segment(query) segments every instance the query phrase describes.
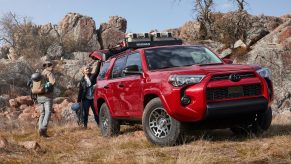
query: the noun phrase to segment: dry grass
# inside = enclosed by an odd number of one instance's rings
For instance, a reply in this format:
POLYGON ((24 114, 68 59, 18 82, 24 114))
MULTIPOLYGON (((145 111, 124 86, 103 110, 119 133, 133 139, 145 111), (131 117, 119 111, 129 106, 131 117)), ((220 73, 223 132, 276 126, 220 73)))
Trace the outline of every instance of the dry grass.
POLYGON ((235 137, 227 130, 221 130, 199 133, 196 136, 191 142, 183 145, 172 147, 161 147, 150 144, 142 134, 140 126, 128 127, 126 126, 122 128, 122 134, 117 137, 111 138, 105 138, 101 137, 98 127, 91 122, 89 129, 85 130, 75 125, 70 124, 59 126, 55 125, 51 125, 49 131, 50 138, 39 138, 32 124, 22 125, 11 125, 9 130, 0 129, 0 135, 8 139, 10 143, 8 147, 0 149, 0 163, 81 163, 182 163, 262 163, 291 163, 291 125, 281 124, 275 122, 267 133, 260 137, 253 137, 239 138, 235 137), (23 141, 31 141, 36 140, 42 148, 38 150, 27 150, 16 144, 23 141))

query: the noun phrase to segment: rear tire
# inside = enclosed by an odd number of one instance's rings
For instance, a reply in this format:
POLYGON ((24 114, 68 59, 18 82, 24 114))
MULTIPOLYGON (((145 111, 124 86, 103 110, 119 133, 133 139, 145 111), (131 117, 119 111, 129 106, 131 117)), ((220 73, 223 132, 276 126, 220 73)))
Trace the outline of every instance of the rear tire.
POLYGON ((103 103, 100 109, 99 116, 100 127, 102 136, 114 136, 118 135, 118 134, 120 130, 120 126, 119 121, 113 118, 112 117, 110 113, 109 109, 106 104, 107 103, 103 103))
POLYGON ((178 144, 180 140, 182 135, 181 130, 181 123, 170 116, 169 116, 167 112, 163 106, 161 100, 158 98, 153 98, 146 106, 143 115, 142 121, 143 129, 148 140, 154 144, 156 144, 162 146, 172 146, 178 144))
POLYGON ((268 110, 263 113, 259 114, 257 114, 253 121, 249 124, 244 124, 230 128, 233 133, 238 136, 247 136, 253 134, 257 135, 257 136, 262 134, 270 127, 272 120, 272 110, 270 107, 268 110))

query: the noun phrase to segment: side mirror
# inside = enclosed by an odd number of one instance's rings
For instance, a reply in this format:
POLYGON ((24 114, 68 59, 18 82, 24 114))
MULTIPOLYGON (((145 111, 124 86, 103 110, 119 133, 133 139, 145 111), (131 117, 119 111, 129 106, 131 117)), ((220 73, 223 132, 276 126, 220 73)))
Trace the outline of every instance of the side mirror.
POLYGON ((126 67, 125 67, 123 71, 124 74, 127 75, 139 75, 143 73, 140 71, 139 71, 138 65, 130 65, 126 67))
POLYGON ((233 64, 233 60, 224 58, 224 60, 223 58, 224 63, 229 64, 233 64))

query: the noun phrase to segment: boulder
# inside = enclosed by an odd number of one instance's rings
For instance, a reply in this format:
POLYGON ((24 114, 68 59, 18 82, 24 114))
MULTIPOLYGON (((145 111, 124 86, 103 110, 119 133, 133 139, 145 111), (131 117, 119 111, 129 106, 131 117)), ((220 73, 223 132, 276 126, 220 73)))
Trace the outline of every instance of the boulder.
POLYGON ((246 48, 247 47, 245 43, 241 40, 237 40, 239 41, 236 41, 233 48, 237 49, 238 48, 246 48))
POLYGON ((248 30, 247 35, 246 44, 249 48, 251 46, 268 34, 281 24, 283 23, 283 20, 281 18, 269 16, 259 15, 261 16, 253 16, 250 21, 252 25, 252 27, 248 30))
POLYGON ((18 104, 23 105, 29 106, 33 104, 33 102, 30 96, 18 96, 20 97, 16 97, 15 100, 18 104))
POLYGON ((66 109, 65 107, 62 111, 61 116, 62 121, 66 122, 75 121, 77 120, 77 116, 75 112, 70 109, 70 108, 72 104, 71 102, 70 105, 69 103, 66 109))
POLYGON ((120 42, 120 40, 124 38, 124 35, 126 31, 127 26, 127 22, 124 18, 116 16, 113 16, 109 18, 109 21, 110 22, 101 24, 99 28, 99 34, 101 38, 101 47, 105 49, 113 47, 120 42))
POLYGON ((15 99, 10 99, 9 102, 10 107, 15 108, 17 108, 21 105, 19 104, 18 103, 15 99))
POLYGON ((272 73, 272 78, 274 89, 275 96, 274 98, 274 102, 272 103, 272 107, 275 112, 279 112, 284 111, 290 109, 291 101, 291 82, 290 84, 291 78, 291 49, 286 49, 283 45, 287 42, 289 42, 290 34, 288 31, 291 26, 291 18, 289 20, 282 24, 269 34, 263 38, 253 46, 253 50, 250 51, 244 58, 239 60, 236 58, 234 62, 240 63, 255 64, 263 67, 267 67, 271 69, 272 73))
POLYGON ((63 48, 60 44, 56 43, 52 44, 47 50, 47 54, 48 58, 53 60, 58 59, 60 59, 63 55, 63 48))
POLYGON ((223 51, 222 50, 222 54, 221 52, 219 57, 222 58, 228 57, 232 54, 232 50, 233 49, 229 48, 223 51))
POLYGON ((98 41, 98 37, 96 29, 95 22, 91 17, 84 16, 80 14, 76 13, 68 13, 59 24, 59 29, 61 37, 65 37, 63 38, 69 37, 69 40, 73 41, 78 47, 76 48, 79 50, 85 50, 90 51, 95 50, 100 48, 99 42, 98 41))

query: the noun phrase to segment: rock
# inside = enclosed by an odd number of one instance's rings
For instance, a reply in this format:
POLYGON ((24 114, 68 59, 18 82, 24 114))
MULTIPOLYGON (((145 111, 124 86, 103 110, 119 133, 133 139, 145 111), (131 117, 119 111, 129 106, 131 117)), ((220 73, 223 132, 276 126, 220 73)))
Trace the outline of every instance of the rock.
POLYGON ((248 53, 245 58, 241 59, 236 58, 234 62, 240 63, 255 64, 263 67, 267 67, 271 69, 272 73, 272 78, 274 89, 274 102, 272 103, 272 107, 275 112, 281 112, 290 109, 291 101, 291 82, 290 84, 291 78, 291 49, 286 49, 283 45, 289 40, 290 36, 288 31, 291 26, 291 18, 289 20, 282 24, 269 34, 263 38, 253 46, 253 50, 248 53))
POLYGON ((273 122, 276 122, 277 123, 290 125, 291 123, 291 111, 286 110, 280 113, 275 116, 273 122))
POLYGON ((68 39, 72 41, 78 45, 77 50, 85 50, 90 51, 95 50, 100 48, 99 42, 98 41, 98 37, 96 29, 95 22, 91 17, 84 16, 80 14, 76 13, 68 13, 59 24, 60 31, 60 35, 63 37, 68 39))
POLYGON ((20 104, 18 104, 18 102, 14 99, 10 99, 9 102, 10 107, 14 108, 18 108, 20 104))
POLYGON ((233 49, 229 48, 223 51, 221 51, 223 52, 219 54, 221 55, 218 57, 223 58, 227 57, 232 54, 232 50, 233 49))
POLYGON ((237 48, 246 48, 247 47, 245 43, 241 40, 239 40, 235 42, 234 46, 235 50, 237 48))
POLYGON ((213 51, 217 53, 221 53, 222 49, 223 51, 224 45, 223 43, 222 45, 222 43, 210 40, 200 40, 202 41, 193 42, 196 44, 201 44, 208 47, 213 50, 213 51))
POLYGON ((114 28, 124 33, 126 32, 127 26, 127 20, 124 18, 117 16, 110 16, 109 19, 109 25, 112 27, 110 28, 114 28))
POLYGON ((24 141, 26 142, 22 142, 18 144, 29 150, 36 150, 41 148, 37 141, 24 141))
POLYGON ((19 104, 23 105, 27 105, 28 106, 33 104, 33 101, 32 101, 30 96, 20 96, 16 98, 15 97, 15 101, 19 104))
POLYGON ((8 56, 10 47, 8 46, 2 46, 4 47, 0 47, 0 59, 8 59, 8 56))
POLYGON ((23 113, 32 113, 33 111, 31 106, 26 107, 24 110, 23 108, 23 113))
POLYGON ((29 89, 27 89, 27 82, 30 78, 30 74, 31 75, 33 71, 31 67, 27 62, 19 61, 0 61, 0 95, 3 94, 8 94, 13 96, 22 95, 28 95, 29 93, 29 89))
POLYGON ((8 146, 8 142, 6 138, 2 136, 0 136, 0 148, 4 148, 8 146))
POLYGON ((247 35, 247 39, 246 44, 249 48, 251 46, 268 34, 281 24, 283 23, 282 19, 277 17, 267 16, 262 15, 260 16, 255 16, 251 17, 251 19, 252 27, 248 30, 247 35))
POLYGON ((116 16, 114 16, 109 18, 109 21, 110 22, 101 24, 99 28, 99 32, 101 37, 101 47, 104 48, 104 49, 113 47, 120 42, 120 40, 124 38, 124 34, 125 34, 127 26, 127 23, 126 19, 116 16))
POLYGON ((92 62, 92 59, 89 57, 89 53, 87 52, 73 52, 72 55, 73 53, 73 58, 74 60, 78 60, 82 62, 83 63, 87 63, 92 62))
POLYGON ((22 104, 24 105, 20 105, 19 109, 22 111, 28 107, 26 104, 22 104))
POLYGON ((17 60, 18 56, 15 51, 14 48, 10 47, 9 49, 9 53, 7 54, 8 60, 9 58, 12 62, 13 61, 17 60))
POLYGON ((8 95, 0 95, 0 112, 2 112, 2 109, 8 105, 9 97, 8 95))
POLYGON ((32 121, 33 119, 32 118, 32 114, 30 113, 22 113, 18 116, 18 120, 23 121, 32 121))
POLYGON ((71 107, 72 103, 70 103, 67 108, 63 109, 62 114, 61 112, 61 117, 62 121, 66 122, 75 121, 77 120, 77 116, 75 112, 70 109, 70 105, 71 107))
POLYGON ((53 102, 55 104, 59 104, 63 102, 63 101, 67 99, 67 97, 58 97, 54 99, 53 102))
POLYGON ((189 21, 185 23, 180 29, 180 33, 179 38, 180 38, 186 41, 187 42, 193 43, 199 39, 200 37, 200 23, 193 21, 189 21))
POLYGON ((47 49, 47 54, 48 58, 53 60, 58 59, 60 59, 63 55, 63 47, 57 43, 53 44, 47 49))

